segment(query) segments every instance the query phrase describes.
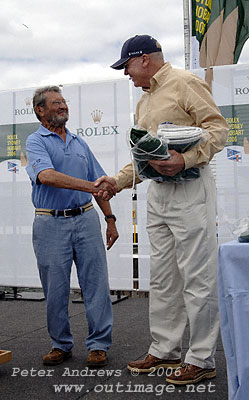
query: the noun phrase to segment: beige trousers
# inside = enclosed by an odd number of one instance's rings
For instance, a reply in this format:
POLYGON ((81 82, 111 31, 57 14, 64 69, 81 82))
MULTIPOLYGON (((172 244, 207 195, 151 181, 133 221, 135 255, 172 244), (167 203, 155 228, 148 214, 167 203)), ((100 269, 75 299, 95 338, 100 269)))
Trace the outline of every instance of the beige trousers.
POLYGON ((210 167, 206 166, 200 169, 201 175, 198 179, 180 184, 151 182, 148 189, 147 200, 147 226, 151 247, 150 309, 150 325, 152 340, 149 353, 163 359, 176 359, 181 358, 182 339, 187 322, 189 322, 190 333, 189 348, 185 358, 185 362, 204 368, 215 368, 215 362, 214 357, 219 329, 217 289, 217 250, 216 227, 216 193, 215 184, 210 167))

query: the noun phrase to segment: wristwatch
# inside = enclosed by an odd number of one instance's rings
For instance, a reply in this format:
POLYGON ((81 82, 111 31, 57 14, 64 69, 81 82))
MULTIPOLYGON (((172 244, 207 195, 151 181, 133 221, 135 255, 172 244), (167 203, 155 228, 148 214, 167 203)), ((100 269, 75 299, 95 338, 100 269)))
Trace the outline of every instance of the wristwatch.
POLYGON ((108 220, 109 219, 111 218, 115 220, 113 221, 116 221, 116 219, 115 215, 111 214, 110 215, 106 215, 105 218, 106 223, 108 220))

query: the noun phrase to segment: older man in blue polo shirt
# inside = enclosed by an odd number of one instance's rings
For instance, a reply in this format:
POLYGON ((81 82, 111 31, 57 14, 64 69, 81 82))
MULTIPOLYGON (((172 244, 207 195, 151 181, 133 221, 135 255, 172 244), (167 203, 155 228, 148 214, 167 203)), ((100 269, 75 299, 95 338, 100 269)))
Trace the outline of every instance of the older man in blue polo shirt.
MULTIPOLYGON (((86 346, 89 351, 88 360, 88 367, 95 367, 107 365, 107 351, 111 345, 112 321, 112 309, 109 291, 108 277, 105 250, 98 215, 91 202, 92 194, 96 192, 93 181, 106 174, 83 139, 71 133, 65 126, 68 119, 68 108, 59 88, 55 86, 49 86, 36 90, 33 99, 34 110, 41 124, 38 130, 28 137, 26 145, 29 162, 27 168, 32 184, 32 199, 35 209, 35 218, 33 226, 33 244, 41 280, 47 303, 47 321, 48 331, 52 341, 52 350, 43 357, 43 364, 48 365, 55 365, 63 362, 72 356, 73 338, 71 333, 68 312, 68 305, 70 289, 70 274, 73 261, 75 262, 79 283, 83 294, 89 331, 86 340, 86 346)), ((115 222, 116 218, 112 213, 109 202, 95 198, 104 215, 107 223, 107 249, 110 249, 118 237, 115 222)), ((113 195, 112 187, 108 184, 106 189, 113 195)))

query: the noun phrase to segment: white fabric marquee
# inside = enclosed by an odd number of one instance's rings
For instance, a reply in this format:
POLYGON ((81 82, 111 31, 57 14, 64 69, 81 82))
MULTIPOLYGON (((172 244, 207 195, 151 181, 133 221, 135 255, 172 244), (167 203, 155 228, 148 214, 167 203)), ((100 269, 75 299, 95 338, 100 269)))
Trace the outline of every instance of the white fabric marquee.
MULTIPOLYGON (((0 271, 0 286, 41 287, 32 245, 32 226, 34 210, 31 200, 31 186, 25 170, 25 147, 26 137, 32 132, 36 130, 39 125, 32 108, 32 96, 35 88, 0 93, 0 181, 1 187, 0 230, 1 248, 0 271)), ((215 157, 215 171, 217 187, 217 214, 219 243, 235 238, 233 232, 243 219, 248 219, 249 215, 248 199, 249 195, 249 119, 248 115, 249 93, 249 65, 214 67, 213 96, 229 124, 230 129, 228 141, 224 150, 215 157)), ((99 82, 83 84, 66 85, 61 88, 68 103, 70 112, 68 127, 72 132, 81 135, 90 147, 108 175, 112 175, 130 161, 130 157, 126 139, 126 132, 134 122, 135 106, 141 94, 141 89, 134 89, 128 80, 123 79, 115 81, 99 82)), ((111 200, 112 208, 117 217, 117 224, 120 236, 113 248, 107 252, 110 286, 114 290, 132 290, 134 286, 133 277, 133 236, 132 213, 134 206, 131 195, 131 190, 124 190, 111 200)), ((137 200, 136 230, 138 234, 138 290, 149 290, 149 244, 146 229, 146 193, 149 181, 137 185, 137 200)), ((71 288, 78 288, 76 273, 73 267, 71 288)), ((104 241, 105 239, 105 222, 100 212, 104 241)), ((204 78, 204 70, 193 70, 197 74, 204 78)))

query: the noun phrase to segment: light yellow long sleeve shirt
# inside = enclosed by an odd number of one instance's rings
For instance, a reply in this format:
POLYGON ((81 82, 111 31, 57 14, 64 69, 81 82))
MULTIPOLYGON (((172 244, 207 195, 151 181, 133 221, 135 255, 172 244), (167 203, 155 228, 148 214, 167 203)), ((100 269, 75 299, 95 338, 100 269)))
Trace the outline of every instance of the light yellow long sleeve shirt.
MULTIPOLYGON (((156 134, 158 127, 161 123, 167 122, 176 125, 200 127, 208 131, 209 135, 208 140, 201 142, 182 154, 185 162, 185 169, 192 167, 200 167, 209 163, 213 156, 224 148, 226 142, 229 129, 226 122, 215 103, 207 83, 197 76, 189 71, 172 68, 170 63, 166 62, 162 68, 153 76, 150 82, 150 89, 143 94, 137 105, 136 114, 137 124, 151 133, 156 134)), ((119 191, 132 186, 133 178, 133 169, 132 164, 127 164, 115 177, 119 191)), ((136 184, 142 181, 136 176, 136 184)))

